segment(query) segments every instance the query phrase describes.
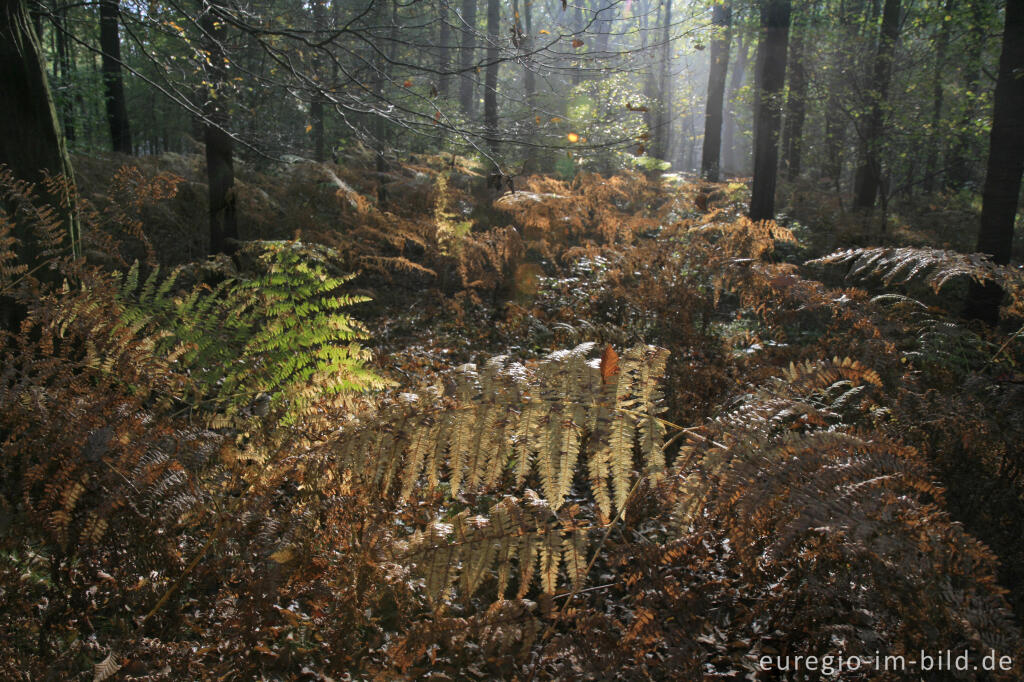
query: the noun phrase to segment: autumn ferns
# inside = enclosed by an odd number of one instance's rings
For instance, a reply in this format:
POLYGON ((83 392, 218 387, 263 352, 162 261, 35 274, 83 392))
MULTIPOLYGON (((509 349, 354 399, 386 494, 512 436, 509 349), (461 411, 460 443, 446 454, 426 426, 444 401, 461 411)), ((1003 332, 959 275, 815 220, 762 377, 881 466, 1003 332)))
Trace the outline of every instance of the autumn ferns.
POLYGON ((610 347, 599 358, 590 358, 595 344, 587 343, 570 350, 556 351, 532 368, 502 356, 488 361, 481 369, 469 364, 460 368, 442 394, 403 394, 365 426, 344 431, 332 446, 344 476, 406 500, 421 498, 437 488, 456 498, 522 490, 522 501, 508 496, 480 516, 465 512, 450 520, 432 522, 399 547, 399 556, 418 564, 427 578, 428 592, 437 597, 457 580, 463 591, 472 595, 488 572, 496 569, 502 593, 509 582, 509 564, 516 559, 518 592, 521 596, 536 578, 545 592, 553 591, 560 568, 576 583, 584 578, 586 536, 563 511, 579 474, 584 477, 605 523, 623 508, 638 476, 661 472, 665 465, 659 383, 668 353, 653 347, 635 347, 618 356, 610 347))
POLYGON ((954 251, 923 247, 870 247, 838 251, 811 261, 807 264, 828 265, 849 265, 847 277, 851 279, 862 279, 869 276, 878 276, 887 285, 920 280, 937 292, 948 282, 958 277, 967 277, 981 283, 992 281, 1003 284, 1020 281, 1020 275, 1009 268, 994 264, 989 257, 983 254, 965 254, 954 251))

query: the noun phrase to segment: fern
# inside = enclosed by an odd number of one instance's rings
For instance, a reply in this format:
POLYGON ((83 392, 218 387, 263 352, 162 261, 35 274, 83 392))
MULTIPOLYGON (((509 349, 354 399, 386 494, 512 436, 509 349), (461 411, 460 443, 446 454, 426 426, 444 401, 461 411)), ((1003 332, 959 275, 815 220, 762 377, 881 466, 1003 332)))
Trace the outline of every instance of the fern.
POLYGON ((656 415, 664 408, 657 384, 665 370, 666 351, 642 346, 623 352, 611 382, 604 382, 598 359, 589 358, 596 344, 588 343, 552 353, 534 369, 500 356, 479 368, 470 364, 457 369, 442 401, 405 394, 377 415, 372 424, 341 433, 331 445, 344 479, 359 480, 386 495, 394 489, 407 500, 422 499, 441 487, 452 499, 490 495, 512 483, 523 487, 522 498, 508 495, 478 516, 465 509, 450 518, 437 518, 401 546, 398 556, 419 566, 430 598, 440 601, 457 582, 464 596, 472 595, 489 575, 496 575, 500 597, 515 578, 521 598, 536 580, 543 592, 553 593, 562 573, 576 586, 585 580, 587 533, 569 517, 567 502, 578 474, 584 471, 605 520, 623 508, 638 476, 637 461, 647 475, 664 469, 663 439, 666 429, 656 415))
POLYGON ((948 282, 956 277, 968 277, 980 283, 992 281, 1002 284, 1019 283, 1019 274, 1005 267, 994 264, 989 257, 983 254, 965 254, 954 251, 923 247, 864 247, 840 251, 809 261, 808 265, 848 264, 850 268, 846 278, 856 279, 872 276, 880 276, 884 284, 906 283, 919 278, 936 293, 948 282))
POLYGON ((144 314, 154 316, 167 331, 161 347, 197 378, 201 389, 198 400, 227 418, 245 413, 261 393, 269 397, 272 409, 283 409, 285 424, 312 415, 313 404, 324 399, 343 405, 353 393, 384 387, 387 383, 363 366, 371 354, 357 342, 368 338, 365 328, 344 311, 367 298, 340 293, 353 276, 331 274, 338 257, 330 249, 296 242, 251 242, 241 247, 238 258, 252 268, 239 273, 229 260, 216 261, 206 268, 206 275, 225 277, 213 286, 201 285, 180 296, 173 291, 190 277, 204 274, 202 269, 177 268, 165 278, 154 268, 138 292, 138 265, 132 267, 123 279, 122 292, 144 314))

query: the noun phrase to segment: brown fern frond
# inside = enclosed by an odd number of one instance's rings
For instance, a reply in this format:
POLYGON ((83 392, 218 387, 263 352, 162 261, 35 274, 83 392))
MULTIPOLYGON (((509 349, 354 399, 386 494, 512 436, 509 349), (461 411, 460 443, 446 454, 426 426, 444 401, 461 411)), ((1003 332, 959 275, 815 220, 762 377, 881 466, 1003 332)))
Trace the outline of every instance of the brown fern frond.
POLYGON ((927 247, 865 247, 840 251, 809 261, 808 265, 845 264, 849 266, 847 279, 860 279, 870 276, 880 276, 884 284, 906 283, 918 278, 937 293, 947 282, 958 277, 967 277, 981 283, 992 281, 1007 286, 1020 286, 1020 276, 1013 270, 994 264, 988 256, 979 253, 969 254, 927 247))

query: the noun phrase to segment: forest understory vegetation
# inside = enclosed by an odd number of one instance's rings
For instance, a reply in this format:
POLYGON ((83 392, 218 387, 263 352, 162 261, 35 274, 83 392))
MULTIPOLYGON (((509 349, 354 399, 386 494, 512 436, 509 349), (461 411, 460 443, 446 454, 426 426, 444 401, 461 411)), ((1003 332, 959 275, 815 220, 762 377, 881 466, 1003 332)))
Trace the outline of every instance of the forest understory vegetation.
MULTIPOLYGON (((885 217, 854 215, 819 185, 786 185, 779 222, 745 218, 748 184, 655 173, 517 177, 514 193, 489 189, 482 169, 462 157, 417 154, 392 165, 381 194, 369 159, 342 164, 305 162, 237 173, 240 239, 236 253, 205 259, 205 189, 201 157, 167 154, 137 159, 76 158, 83 257, 66 252, 58 212, 6 172, 1 176, 0 293, 21 323, 0 333, 0 672, 5 679, 767 679, 760 657, 905 655, 946 650, 1012 656, 1012 671, 965 672, 965 679, 1019 679, 1024 661, 1024 372, 1024 278, 1019 267, 993 265, 965 243, 979 210, 962 194, 891 204, 885 217), (1000 328, 967 321, 958 315, 970 280, 999 283, 1007 292, 1000 328), (46 265, 30 271, 18 258, 13 225, 31 224, 46 265)), ((815 679, 904 679, 868 668, 815 679)))

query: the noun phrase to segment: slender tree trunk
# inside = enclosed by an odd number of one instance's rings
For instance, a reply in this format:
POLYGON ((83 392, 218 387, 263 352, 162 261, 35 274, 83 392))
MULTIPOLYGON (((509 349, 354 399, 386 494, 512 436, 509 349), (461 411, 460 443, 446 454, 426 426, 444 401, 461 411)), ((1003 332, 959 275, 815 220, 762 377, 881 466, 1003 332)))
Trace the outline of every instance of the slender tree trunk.
POLYGON ((487 38, 485 82, 484 103, 484 125, 486 133, 486 141, 491 154, 496 156, 498 149, 498 116, 497 97, 499 58, 499 50, 498 45, 499 39, 500 7, 499 0, 488 0, 487 11, 487 38))
MULTIPOLYGON (((324 88, 323 59, 321 54, 318 50, 314 57, 313 70, 313 79, 317 90, 313 93, 310 103, 310 121, 313 140, 313 158, 318 162, 324 162, 326 158, 325 147, 325 113, 324 98, 319 89, 324 88)), ((323 35, 327 28, 325 0, 311 0, 312 7, 314 32, 314 40, 318 43, 323 39, 323 35)))
POLYGON ((758 68, 755 101, 754 144, 754 171, 750 209, 750 219, 757 221, 774 219, 774 200, 778 162, 778 142, 782 113, 781 95, 785 79, 790 18, 790 0, 765 0, 761 6, 761 29, 758 47, 758 68))
MULTIPOLYGON (((536 89, 536 84, 535 75, 532 65, 532 57, 527 57, 524 61, 524 92, 527 104, 531 111, 535 103, 536 89)), ((523 5, 523 15, 525 31, 525 35, 522 41, 522 50, 528 55, 533 49, 532 1, 533 0, 526 0, 523 5)))
POLYGON ((670 159, 670 149, 672 142, 672 82, 670 77, 672 52, 671 47, 671 35, 673 0, 664 0, 664 19, 662 23, 661 47, 659 65, 655 133, 652 139, 652 148, 651 155, 659 159, 666 160, 670 159))
POLYGON ((118 27, 119 15, 119 0, 100 0, 99 6, 100 14, 100 45, 102 56, 102 70, 106 104, 106 114, 110 130, 113 151, 131 155, 132 147, 122 76, 120 43, 118 27))
POLYGON ((848 84, 854 80, 851 75, 850 56, 854 51, 853 40, 856 32, 854 26, 865 22, 858 21, 858 15, 864 11, 864 0, 841 3, 839 10, 838 44, 831 58, 831 76, 828 81, 828 97, 825 109, 825 152, 820 175, 821 179, 831 179, 837 195, 841 199, 841 188, 846 156, 847 120, 843 110, 846 103, 848 84))
MULTIPOLYGON (((927 194, 934 192, 936 185, 936 178, 939 159, 939 149, 941 145, 942 137, 940 129, 944 99, 944 82, 948 47, 950 39, 952 20, 944 20, 936 38, 935 59, 933 77, 933 98, 929 148, 925 164, 923 190, 927 194)), ((946 0, 943 10, 943 17, 950 17, 954 9, 954 0, 946 0)))
POLYGON ((223 47, 227 34, 227 23, 219 17, 220 10, 203 0, 199 23, 203 33, 203 45, 209 55, 205 67, 207 81, 211 84, 204 103, 204 133, 209 195, 210 237, 209 253, 231 253, 235 250, 234 241, 238 239, 237 219, 233 164, 233 140, 227 131, 228 119, 227 105, 228 85, 225 69, 227 62, 223 47))
POLYGON ((866 126, 861 130, 860 151, 860 160, 855 179, 854 198, 854 207, 861 209, 870 209, 874 206, 881 184, 881 150, 884 131, 885 108, 888 102, 888 93, 891 77, 895 48, 899 31, 900 0, 885 0, 882 16, 882 25, 874 63, 872 83, 875 89, 870 93, 871 103, 866 126))
MULTIPOLYGON (((646 147, 648 151, 656 134, 658 98, 655 66, 657 62, 649 53, 649 27, 650 0, 643 0, 639 10, 640 15, 639 20, 641 35, 640 51, 647 63, 644 72, 643 93, 649 103, 643 117, 647 133, 647 142, 646 147)), ((661 16, 660 5, 655 19, 655 29, 661 16)))
POLYGON ((473 73, 475 41, 475 33, 477 6, 477 0, 463 0, 461 14, 462 24, 460 28, 462 32, 460 50, 460 91, 459 98, 463 113, 470 119, 474 116, 476 107, 475 86, 475 77, 473 73))
POLYGON ((67 18, 67 3, 62 0, 57 3, 54 19, 54 39, 57 58, 54 68, 55 74, 59 65, 60 76, 58 83, 60 89, 64 90, 63 95, 60 99, 61 105, 61 119, 64 136, 68 143, 73 143, 76 138, 76 131, 74 115, 74 101, 70 93, 73 75, 71 47, 68 35, 67 18))
POLYGON ((450 85, 450 42, 451 27, 449 23, 448 0, 438 0, 438 9, 440 26, 439 33, 438 64, 439 75, 438 80, 438 95, 443 99, 448 98, 450 85))
MULTIPOLYGON (((530 141, 535 141, 537 128, 534 111, 536 96, 536 83, 533 68, 532 59, 529 55, 533 48, 532 1, 526 0, 522 7, 524 26, 523 36, 520 45, 521 50, 527 55, 523 59, 523 74, 524 98, 527 108, 527 118, 526 125, 530 141)), ((524 175, 536 172, 537 168, 537 148, 531 145, 526 148, 523 169, 524 175)))
MULTIPOLYGON (((1020 75, 1024 70, 1024 0, 1007 0, 1003 44, 995 93, 987 170, 983 193, 982 215, 976 250, 990 255, 995 263, 1006 264, 1010 261, 1015 221, 1024 169, 1024 126, 1020 117, 1024 109, 1024 79, 1020 75)), ((991 283, 985 286, 972 283, 968 298, 966 313, 970 316, 994 324, 998 321, 998 308, 1004 293, 999 286, 991 283)))
MULTIPOLYGON (((572 31, 574 36, 581 36, 584 29, 584 21, 582 4, 576 4, 573 13, 572 31)), ((579 59, 573 61, 573 67, 571 73, 571 83, 574 89, 582 80, 582 63, 579 59)))
MULTIPOLYGON (((595 0, 592 6, 594 7, 597 14, 594 24, 597 35, 595 46, 598 57, 603 58, 607 56, 612 23, 616 6, 616 3, 611 0, 595 0)), ((531 3, 526 1, 525 6, 529 7, 531 3)))
POLYGON ((736 99, 738 91, 744 85, 749 57, 749 47, 744 33, 740 32, 737 41, 736 58, 725 99, 726 114, 724 124, 722 147, 723 161, 721 165, 727 172, 738 173, 742 172, 741 164, 738 157, 739 153, 736 141, 736 134, 738 126, 738 103, 736 99))
POLYGON ((803 128, 806 116, 806 107, 808 80, 805 65, 805 46, 809 24, 805 9, 794 28, 788 62, 789 91, 786 107, 785 122, 782 137, 782 167, 785 171, 787 180, 793 181, 800 175, 801 167, 803 128))
POLYGON ((712 12, 712 24, 716 31, 710 47, 710 63, 701 168, 703 177, 712 182, 718 182, 720 178, 720 158, 722 142, 721 135, 722 131, 723 107, 731 33, 731 7, 728 1, 714 4, 712 12))

